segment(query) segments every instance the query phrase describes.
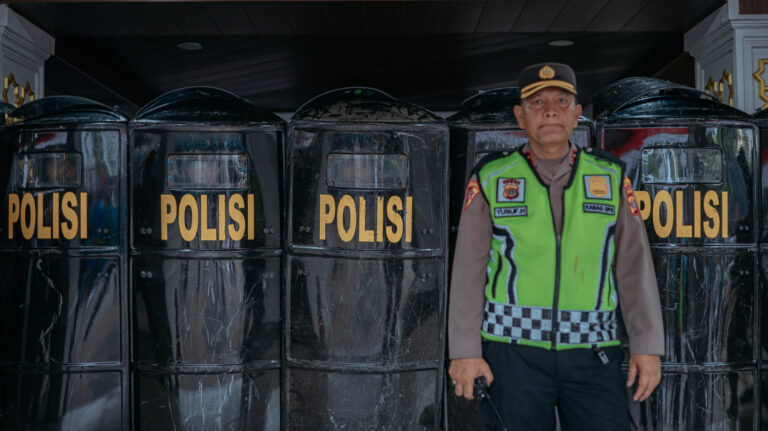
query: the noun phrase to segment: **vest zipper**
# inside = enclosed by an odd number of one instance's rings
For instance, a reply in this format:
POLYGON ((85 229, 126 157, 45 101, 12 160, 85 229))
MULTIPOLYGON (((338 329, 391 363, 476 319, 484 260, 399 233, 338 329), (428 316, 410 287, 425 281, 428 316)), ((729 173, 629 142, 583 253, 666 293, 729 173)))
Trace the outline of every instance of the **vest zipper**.
MULTIPOLYGON (((552 338, 551 350, 556 350, 559 331, 559 309, 558 305, 559 301, 561 265, 561 240, 562 234, 565 224, 565 197, 566 193, 570 187, 578 169, 577 157, 578 153, 575 153, 574 160, 571 169, 570 178, 563 188, 561 199, 561 229, 560 233, 556 233, 556 227, 553 208, 550 201, 550 210, 552 217, 553 225, 556 235, 556 255, 555 282, 552 311, 553 311, 552 321, 553 325, 552 332, 552 338)), ((548 196, 550 189, 547 185, 548 196)))
POLYGON ((558 307, 560 286, 561 256, 561 240, 562 228, 564 227, 565 197, 566 191, 570 187, 575 176, 578 163, 578 151, 572 155, 573 159, 573 163, 571 169, 570 178, 563 188, 563 194, 561 198, 561 232, 557 235, 554 214, 549 196, 550 190, 550 186, 543 181, 534 167, 532 157, 529 151, 523 151, 521 147, 520 152, 528 163, 531 170, 540 183, 547 189, 548 201, 553 224, 553 229, 556 234, 556 257, 555 281, 552 312, 553 312, 552 321, 552 339, 551 350, 556 350, 559 321, 559 312, 558 307))
MULTIPOLYGON (((551 350, 556 350, 559 321, 558 303, 559 303, 561 255, 561 242, 562 226, 564 226, 565 189, 564 187, 561 199, 561 232, 556 234, 556 257, 555 280, 553 299, 553 305, 552 310, 553 314, 552 319, 552 337, 551 350)), ((550 204, 550 212, 552 216, 553 228, 556 232, 557 228, 551 203, 551 200, 548 199, 550 204)), ((550 189, 547 185, 548 197, 549 198, 550 189)))

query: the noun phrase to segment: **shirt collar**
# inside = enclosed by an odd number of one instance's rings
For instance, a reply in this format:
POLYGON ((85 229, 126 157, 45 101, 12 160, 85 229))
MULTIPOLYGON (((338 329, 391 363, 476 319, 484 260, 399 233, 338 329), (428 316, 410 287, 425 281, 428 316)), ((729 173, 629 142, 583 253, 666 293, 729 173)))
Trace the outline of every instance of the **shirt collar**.
MULTIPOLYGON (((579 149, 569 140, 569 149, 570 157, 567 157, 567 159, 569 166, 573 166, 575 160, 575 156, 579 149)), ((536 157, 533 153, 528 142, 526 142, 523 146, 521 150, 523 154, 529 157, 531 163, 535 165, 535 161, 536 157)))

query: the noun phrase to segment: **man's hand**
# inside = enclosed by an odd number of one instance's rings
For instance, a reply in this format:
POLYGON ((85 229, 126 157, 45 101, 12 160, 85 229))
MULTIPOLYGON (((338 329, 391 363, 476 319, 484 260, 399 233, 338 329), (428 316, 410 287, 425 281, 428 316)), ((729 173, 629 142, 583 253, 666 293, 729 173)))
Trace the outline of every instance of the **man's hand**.
POLYGON ((474 381, 477 377, 484 376, 489 386, 490 386, 494 378, 486 361, 481 358, 462 358, 460 359, 453 359, 450 364, 448 372, 454 382, 455 388, 454 387, 455 395, 459 397, 463 396, 470 400, 474 399, 474 381))
POLYGON ((632 401, 643 401, 648 398, 659 383, 661 378, 661 374, 660 357, 656 355, 636 354, 630 356, 629 364, 628 377, 626 384, 627 387, 632 387, 637 377, 637 388, 632 401))

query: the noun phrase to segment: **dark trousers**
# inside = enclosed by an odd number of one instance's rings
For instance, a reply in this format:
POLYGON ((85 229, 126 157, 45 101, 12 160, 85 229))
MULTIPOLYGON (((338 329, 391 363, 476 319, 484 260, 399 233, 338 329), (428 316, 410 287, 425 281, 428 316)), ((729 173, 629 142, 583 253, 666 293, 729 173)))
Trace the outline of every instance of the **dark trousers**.
MULTIPOLYGON (((490 396, 500 413, 507 431, 554 431, 556 427, 555 408, 557 408, 561 429, 565 431, 630 431, 628 395, 621 366, 623 353, 620 347, 609 347, 604 349, 610 361, 604 365, 592 349, 576 349, 559 351, 495 342, 483 342, 483 356, 489 364, 495 378, 489 389, 490 396)), ((481 410, 486 430, 502 430, 496 415, 488 402, 482 402, 481 410)))

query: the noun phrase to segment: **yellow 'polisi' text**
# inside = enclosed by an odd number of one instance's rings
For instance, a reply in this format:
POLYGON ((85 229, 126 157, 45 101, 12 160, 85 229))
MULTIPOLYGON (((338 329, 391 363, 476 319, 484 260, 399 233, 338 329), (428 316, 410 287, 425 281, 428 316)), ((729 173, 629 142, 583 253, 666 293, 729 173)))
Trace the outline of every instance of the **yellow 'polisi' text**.
POLYGON ((14 225, 19 222, 22 236, 26 241, 33 238, 42 239, 62 239, 73 240, 79 233, 80 239, 87 239, 88 220, 87 215, 87 193, 79 193, 79 198, 75 192, 40 194, 25 193, 21 195, 11 192, 8 197, 8 239, 14 239, 14 225), (49 208, 52 220, 50 224, 46 225, 45 220, 46 208, 49 208))
POLYGON ((663 190, 658 191, 652 200, 648 191, 638 190, 634 192, 637 199, 641 216, 644 221, 651 217, 654 230, 660 238, 668 238, 674 230, 674 238, 702 238, 702 232, 705 237, 712 239, 719 237, 728 238, 728 191, 723 191, 719 193, 713 190, 705 191, 702 196, 702 191, 692 191, 693 205, 693 215, 691 224, 685 224, 686 219, 691 220, 690 216, 684 217, 685 200, 684 192, 680 190, 674 191, 674 197, 669 191, 663 190), (666 210, 663 219, 660 211, 663 206, 666 210), (705 217, 702 219, 702 210, 705 217))
POLYGON ((413 201, 411 196, 405 196, 405 209, 403 203, 403 199, 399 196, 378 196, 374 199, 366 200, 363 196, 358 196, 357 203, 352 196, 344 194, 337 203, 332 195, 320 194, 319 199, 319 240, 327 240, 327 226, 332 225, 335 219, 336 230, 342 242, 350 242, 357 236, 357 242, 386 242, 396 243, 403 241, 407 243, 412 242, 413 216, 413 201), (375 212, 375 226, 366 226, 366 216, 367 212, 375 212))
POLYGON ((229 239, 240 242, 247 234, 247 239, 252 240, 255 236, 254 217, 255 211, 254 194, 244 195, 235 194, 228 197, 224 194, 212 195, 199 195, 199 201, 191 194, 183 194, 179 201, 171 194, 161 194, 160 198, 161 216, 161 240, 168 240, 168 229, 169 225, 176 223, 181 237, 186 241, 192 241, 199 237, 203 241, 223 241, 229 239), (210 206, 215 206, 216 222, 212 227, 209 220, 209 210, 210 206), (227 223, 228 216, 231 222, 227 223))

